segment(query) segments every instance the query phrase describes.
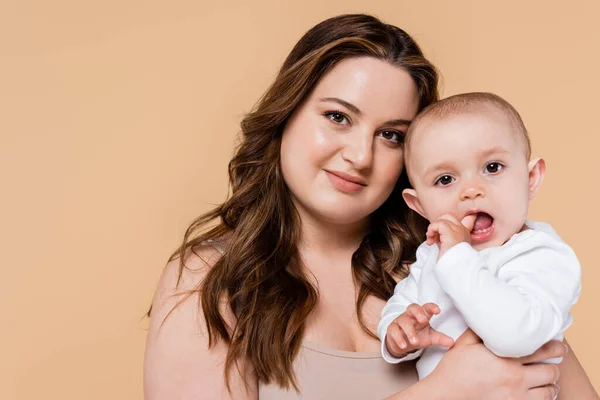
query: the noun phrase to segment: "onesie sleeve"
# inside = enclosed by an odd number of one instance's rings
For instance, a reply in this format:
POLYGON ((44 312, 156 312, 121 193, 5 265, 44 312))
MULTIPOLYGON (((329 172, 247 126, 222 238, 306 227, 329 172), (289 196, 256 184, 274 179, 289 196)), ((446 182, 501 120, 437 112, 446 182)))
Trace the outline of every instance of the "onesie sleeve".
POLYGON ((388 327, 397 317, 404 313, 409 305, 417 302, 418 296, 418 284, 421 273, 430 252, 429 246, 422 244, 417 250, 415 263, 411 264, 409 276, 398 282, 394 290, 394 294, 388 301, 382 311, 381 319, 378 325, 377 333, 381 341, 381 350, 383 359, 390 363, 397 363, 414 359, 420 356, 422 350, 411 353, 402 358, 396 358, 389 353, 385 344, 385 340, 388 327))
POLYGON ((449 295, 469 326, 481 337, 486 346, 498 356, 509 357, 518 357, 531 354, 544 344, 563 332, 573 322, 569 310, 579 297, 581 272, 579 263, 573 250, 560 239, 556 239, 542 232, 534 232, 525 239, 506 245, 501 263, 496 272, 490 269, 480 254, 467 243, 458 244, 446 252, 436 264, 435 274, 442 289, 449 295))

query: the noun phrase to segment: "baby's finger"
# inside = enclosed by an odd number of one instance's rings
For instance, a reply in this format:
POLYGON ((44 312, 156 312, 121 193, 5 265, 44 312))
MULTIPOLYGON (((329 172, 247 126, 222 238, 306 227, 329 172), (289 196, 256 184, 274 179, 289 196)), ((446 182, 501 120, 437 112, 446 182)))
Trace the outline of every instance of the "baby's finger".
POLYGON ((404 320, 397 321, 396 324, 398 324, 400 328, 408 340, 410 345, 415 346, 417 345, 418 341, 416 334, 416 331, 413 322, 408 320, 409 319, 402 319, 404 320))
POLYGON ((471 214, 466 216, 462 219, 461 223, 469 232, 473 230, 474 224, 477 218, 477 215, 475 214, 471 214))
POLYGON ((431 328, 430 331, 430 339, 432 346, 440 346, 448 348, 452 347, 454 345, 454 341, 451 337, 444 334, 431 328))
POLYGON ((427 240, 426 241, 427 244, 430 245, 437 243, 438 235, 437 229, 431 225, 429 225, 426 235, 427 240))
POLYGON ((440 313, 440 308, 434 303, 427 303, 423 305, 423 309, 428 316, 428 320, 429 319, 434 315, 436 315, 440 313))
POLYGON ((432 233, 433 234, 427 234, 426 237, 426 244, 428 245, 432 245, 436 243, 436 235, 432 233))
POLYGON ((438 238, 442 231, 446 231, 448 228, 448 222, 443 220, 439 220, 434 222, 429 225, 427 233, 432 235, 436 235, 438 238))
POLYGON ((408 345, 405 339, 404 334, 396 323, 392 323, 388 328, 386 335, 386 345, 391 353, 395 353, 398 354, 402 353, 407 349, 408 345))
POLYGON ((443 215, 438 218, 438 221, 443 220, 443 221, 447 221, 453 224, 457 225, 461 225, 461 223, 457 217, 455 215, 451 214, 448 213, 443 215))
POLYGON ((442 240, 449 235, 453 235, 454 230, 450 222, 444 221, 438 224, 436 228, 437 230, 438 237, 442 240))
POLYGON ((420 323, 427 323, 427 322, 430 318, 425 311, 420 305, 413 303, 414 304, 410 304, 407 308, 406 313, 412 317, 417 321, 420 323))

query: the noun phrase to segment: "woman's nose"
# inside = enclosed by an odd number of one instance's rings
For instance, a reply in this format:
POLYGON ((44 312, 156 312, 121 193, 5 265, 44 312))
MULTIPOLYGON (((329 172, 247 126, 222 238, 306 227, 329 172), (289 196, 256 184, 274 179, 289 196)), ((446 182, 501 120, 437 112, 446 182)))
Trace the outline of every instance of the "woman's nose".
POLYGON ((368 134, 356 132, 358 133, 348 135, 347 140, 342 151, 342 155, 343 159, 351 163, 357 169, 366 169, 370 168, 373 162, 374 152, 374 136, 370 133, 368 134))

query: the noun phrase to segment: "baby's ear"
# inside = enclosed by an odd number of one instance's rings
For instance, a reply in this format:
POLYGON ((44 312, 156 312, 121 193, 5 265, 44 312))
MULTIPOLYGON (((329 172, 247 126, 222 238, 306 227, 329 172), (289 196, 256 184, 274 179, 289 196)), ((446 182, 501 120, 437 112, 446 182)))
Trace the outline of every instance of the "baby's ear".
POLYGON ((407 205, 413 210, 425 218, 426 218, 425 214, 416 192, 414 189, 404 189, 402 193, 404 199, 407 205))
POLYGON ((540 158, 537 158, 530 161, 528 165, 529 173, 529 200, 533 199, 539 189, 540 188, 544 178, 546 170, 546 165, 544 159, 540 158))

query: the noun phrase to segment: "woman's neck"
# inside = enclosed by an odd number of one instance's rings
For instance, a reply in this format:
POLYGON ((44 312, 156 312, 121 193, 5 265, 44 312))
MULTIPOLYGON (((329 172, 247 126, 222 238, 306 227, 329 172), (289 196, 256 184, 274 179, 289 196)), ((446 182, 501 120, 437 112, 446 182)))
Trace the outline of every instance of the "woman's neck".
POLYGON ((300 217, 301 223, 301 241, 299 245, 300 252, 307 252, 319 254, 326 257, 332 257, 343 256, 354 253, 359 246, 368 229, 368 219, 346 224, 341 224, 324 221, 301 213, 300 217))

